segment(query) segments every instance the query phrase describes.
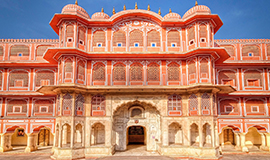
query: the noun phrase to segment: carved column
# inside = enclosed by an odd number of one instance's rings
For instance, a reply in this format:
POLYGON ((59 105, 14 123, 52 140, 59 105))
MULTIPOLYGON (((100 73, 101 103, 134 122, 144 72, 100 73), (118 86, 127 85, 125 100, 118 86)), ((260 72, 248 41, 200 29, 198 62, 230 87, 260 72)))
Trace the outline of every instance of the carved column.
POLYGON ((245 133, 240 133, 241 143, 242 152, 248 152, 248 149, 245 145, 245 133))
POLYGON ((70 141, 70 148, 73 148, 74 144, 74 139, 75 133, 74 135, 75 129, 75 124, 74 120, 75 112, 75 103, 76 95, 74 92, 72 95, 72 110, 71 125, 71 132, 70 136, 71 134, 70 141))
POLYGON ((235 133, 236 140, 236 144, 235 149, 239 150, 240 149, 241 151, 241 142, 239 133, 235 133))
POLYGON ((199 130, 199 147, 203 147, 203 127, 201 121, 200 119, 198 128, 199 130))
POLYGON ((215 147, 215 135, 216 137, 215 132, 214 119, 212 119, 212 123, 211 126, 212 124, 211 129, 211 146, 214 147, 215 147))
POLYGON ((162 145, 164 146, 168 146, 169 145, 168 134, 168 129, 167 120, 164 120, 163 118, 162 124, 162 128, 163 132, 162 130, 163 139, 162 137, 163 140, 162 145))
POLYGON ((112 139, 111 135, 112 127, 111 126, 111 122, 107 122, 105 125, 105 146, 110 147, 111 145, 111 137, 112 139))
POLYGON ((66 145, 67 143, 67 133, 68 135, 67 130, 67 125, 65 125, 63 126, 62 135, 62 144, 66 145))
POLYGON ((201 100, 202 100, 201 95, 203 94, 200 93, 196 95, 198 100, 198 115, 202 115, 201 104, 202 103, 201 100))
POLYGON ((36 138, 37 134, 31 133, 33 134, 27 134, 28 137, 27 142, 27 147, 25 149, 26 154, 27 153, 37 150, 37 146, 36 143, 37 145, 36 138))
POLYGON ((59 127, 58 140, 58 147, 61 148, 62 146, 62 134, 63 130, 62 132, 62 127, 59 127))
POLYGON ((265 133, 266 139, 266 144, 270 152, 270 133, 265 133))
POLYGON ((268 150, 268 147, 266 145, 266 138, 264 134, 265 133, 260 133, 261 137, 261 142, 262 140, 260 148, 262 150, 268 150))
POLYGON ((219 141, 219 136, 218 129, 217 125, 214 126, 215 130, 215 143, 217 148, 219 145, 220 139, 219 141))

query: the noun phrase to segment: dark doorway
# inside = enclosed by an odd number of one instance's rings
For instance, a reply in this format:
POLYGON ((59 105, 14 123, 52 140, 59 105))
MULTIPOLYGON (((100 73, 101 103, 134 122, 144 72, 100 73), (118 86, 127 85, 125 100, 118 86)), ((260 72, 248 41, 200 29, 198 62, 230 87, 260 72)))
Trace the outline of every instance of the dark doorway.
POLYGON ((224 143, 227 144, 233 144, 234 146, 234 134, 232 129, 225 129, 224 132, 224 143))
POLYGON ((38 145, 43 146, 48 146, 49 145, 50 135, 50 130, 46 129, 41 129, 38 135, 38 145))
POLYGON ((144 127, 140 126, 132 126, 128 128, 128 142, 129 146, 131 144, 140 144, 144 145, 145 137, 144 138, 145 132, 144 127))

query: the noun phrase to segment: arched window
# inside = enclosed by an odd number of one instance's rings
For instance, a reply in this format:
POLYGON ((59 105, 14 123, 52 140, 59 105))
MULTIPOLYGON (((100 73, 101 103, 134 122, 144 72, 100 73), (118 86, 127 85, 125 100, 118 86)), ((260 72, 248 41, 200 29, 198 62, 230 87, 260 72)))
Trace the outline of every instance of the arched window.
POLYGON ((36 87, 39 87, 45 85, 54 85, 54 72, 47 70, 39 70, 41 71, 37 71, 36 74, 36 80, 35 78, 36 87))
POLYGON ((47 49, 49 47, 53 47, 51 46, 38 46, 36 50, 36 56, 41 56, 42 57, 47 49))
POLYGON ((194 123, 190 126, 190 136, 191 134, 190 139, 191 146, 198 146, 199 144, 199 134, 198 125, 194 123))
POLYGON ((207 26, 205 24, 201 24, 199 27, 199 29, 200 35, 199 33, 200 37, 200 41, 201 43, 205 43, 207 40, 207 26))
POLYGON ((9 80, 9 87, 28 87, 29 80, 28 76, 28 72, 24 70, 15 70, 11 72, 10 71, 9 80))
POLYGON ((72 96, 68 93, 66 93, 63 97, 62 106, 63 114, 61 115, 68 116, 72 114, 72 112, 71 114, 72 108, 72 96))
POLYGON ((24 56, 29 56, 30 50, 29 52, 29 47, 25 45, 13 45, 15 46, 11 46, 10 51, 10 56, 21 56, 19 57, 24 56))
POLYGON ((77 66, 77 78, 78 80, 85 81, 85 63, 82 61, 78 61, 77 66))
POLYGON ((133 108, 135 109, 132 109, 131 113, 131 117, 142 117, 142 110, 138 108, 133 108))
POLYGON ((201 105, 202 115, 210 115, 210 111, 211 113, 210 109, 211 107, 210 98, 209 94, 205 93, 204 93, 201 98, 201 105))
POLYGON ((124 64, 120 63, 119 63, 113 66, 113 80, 116 81, 126 81, 126 68, 124 64))
POLYGON ((92 115, 95 116, 104 116, 105 114, 105 109, 106 103, 105 99, 106 100, 104 96, 100 95, 96 95, 92 97, 92 115))
POLYGON ((93 81, 105 81, 105 65, 103 63, 100 62, 96 63, 93 67, 93 81))
POLYGON ((178 47, 182 46, 180 44, 180 36, 179 31, 173 30, 171 31, 169 31, 167 37, 167 46, 170 47, 178 47))
POLYGON ((53 114, 54 101, 53 101, 49 99, 37 99, 39 100, 35 100, 34 103, 34 116, 48 116, 48 114, 51 115, 53 114))
POLYGON ((189 84, 196 83, 196 59, 194 59, 188 62, 188 70, 189 84))
POLYGON ((196 95, 194 94, 192 94, 189 98, 189 109, 190 115, 197 115, 198 113, 198 100, 196 95))
POLYGON ((181 116, 182 114, 182 100, 180 96, 176 94, 174 94, 168 97, 168 115, 171 116, 181 116))
POLYGON ((91 142, 91 145, 105 145, 105 127, 104 125, 100 123, 97 123, 93 125, 92 128, 91 132, 93 139, 91 142))
POLYGON ((74 32, 74 26, 72 25, 67 25, 66 28, 66 42, 73 42, 74 32))
POLYGON ((169 125, 168 130, 169 128, 168 132, 169 131, 168 135, 169 137, 168 136, 169 141, 169 145, 178 145, 183 144, 183 131, 181 125, 178 124, 180 123, 173 122, 173 123, 169 125))
POLYGON ((85 33, 86 35, 85 31, 86 32, 84 28, 83 27, 79 27, 79 31, 78 35, 79 39, 78 37, 79 43, 81 45, 85 45, 85 33))
POLYGON ((78 116, 83 116, 84 114, 84 106, 85 100, 83 96, 84 95, 78 94, 75 101, 75 115, 78 116))
POLYGON ((113 33, 113 46, 116 47, 125 47, 126 45, 126 36, 124 31, 117 31, 113 33))
POLYGON ((189 28, 188 31, 188 41, 189 45, 191 45, 195 44, 195 31, 194 26, 193 26, 189 28))
POLYGON ((73 61, 71 59, 67 59, 65 62, 65 68, 64 66, 65 74, 65 79, 72 79, 73 75, 73 61))
POLYGON ((181 80, 180 75, 180 68, 178 64, 174 63, 170 63, 167 68, 168 81, 179 81, 181 80))
POLYGON ((147 77, 148 81, 160 81, 160 67, 159 65, 155 63, 152 63, 148 65, 147 68, 147 77))
POLYGON ((150 47, 160 47, 160 34, 159 32, 155 30, 150 30, 152 31, 148 32, 147 37, 148 42, 147 40, 147 46, 150 47))
POLYGON ((209 73, 208 75, 209 71, 208 62, 206 59, 202 59, 200 62, 200 78, 209 78, 209 73))
POLYGON ((93 47, 105 47, 106 46, 105 39, 105 32, 103 31, 95 31, 93 35, 93 45, 92 43, 93 47))
POLYGON ((132 30, 134 31, 130 32, 130 46, 133 47, 137 47, 144 46, 143 43, 144 43, 143 38, 143 32, 139 30, 132 30), (135 45, 138 44, 138 46, 135 45))
POLYGON ((143 66, 139 63, 135 63, 131 65, 130 68, 130 75, 131 73, 130 77, 130 80, 133 81, 143 81, 143 66))

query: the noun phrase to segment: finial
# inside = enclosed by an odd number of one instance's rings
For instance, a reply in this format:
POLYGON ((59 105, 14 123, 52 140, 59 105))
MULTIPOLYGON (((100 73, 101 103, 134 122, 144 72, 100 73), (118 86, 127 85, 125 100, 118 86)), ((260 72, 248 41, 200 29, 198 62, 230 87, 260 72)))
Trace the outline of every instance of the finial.
POLYGON ((148 7, 147 10, 150 11, 150 5, 148 3, 148 7))
POLYGON ((198 4, 197 0, 195 2, 195 6, 199 5, 198 4))
POLYGON ((115 12, 115 8, 113 6, 113 10, 112 14, 113 14, 117 13, 115 12))
POLYGON ((75 5, 78 5, 78 1, 76 0, 75 3, 75 5))
POLYGON ((161 11, 159 7, 159 9, 158 14, 161 15, 161 11))
POLYGON ((103 9, 102 7, 101 12, 104 13, 104 8, 103 9))
POLYGON ((171 7, 169 10, 169 13, 172 13, 171 7))
POLYGON ((138 9, 137 2, 135 4, 135 9, 138 9))
POLYGON ((126 5, 124 5, 123 10, 126 10, 126 5))

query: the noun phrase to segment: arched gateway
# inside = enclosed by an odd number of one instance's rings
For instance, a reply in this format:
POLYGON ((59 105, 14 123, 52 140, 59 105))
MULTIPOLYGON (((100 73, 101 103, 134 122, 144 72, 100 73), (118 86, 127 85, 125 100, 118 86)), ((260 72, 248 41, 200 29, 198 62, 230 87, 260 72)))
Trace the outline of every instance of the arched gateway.
POLYGON ((119 106, 115 111, 113 117, 113 144, 115 144, 115 151, 123 151, 127 149, 127 145, 132 144, 142 144, 146 145, 147 151, 153 151, 157 150, 156 144, 160 139, 161 135, 160 120, 160 114, 158 110, 153 105, 148 103, 142 102, 136 100, 136 101, 125 103, 119 106))

